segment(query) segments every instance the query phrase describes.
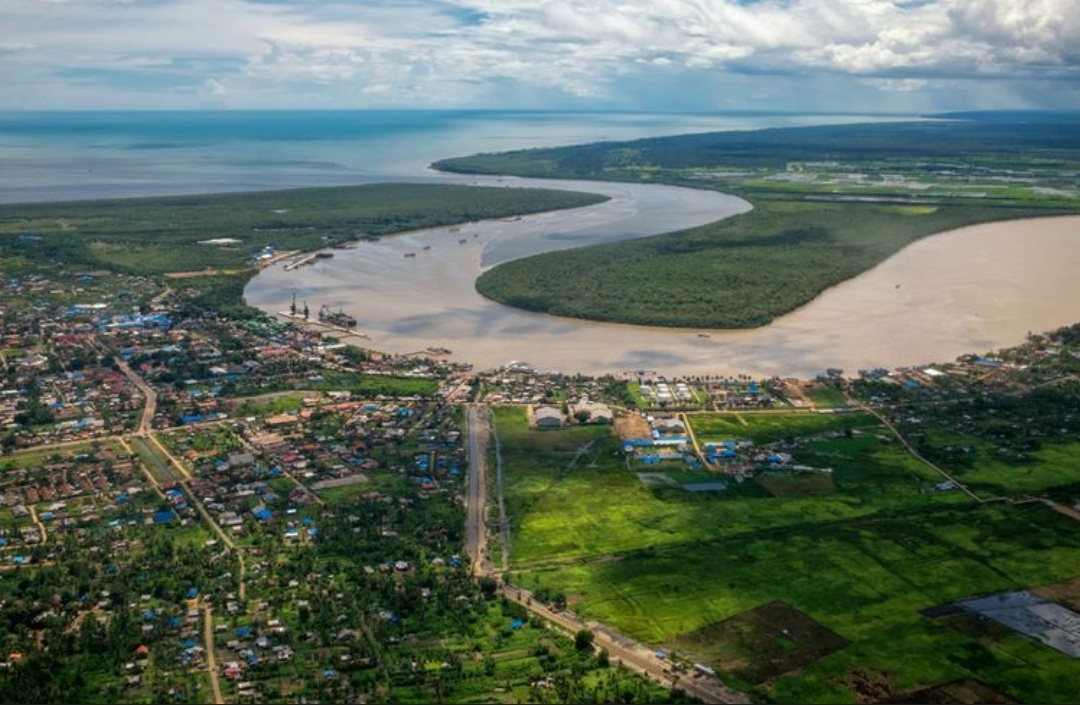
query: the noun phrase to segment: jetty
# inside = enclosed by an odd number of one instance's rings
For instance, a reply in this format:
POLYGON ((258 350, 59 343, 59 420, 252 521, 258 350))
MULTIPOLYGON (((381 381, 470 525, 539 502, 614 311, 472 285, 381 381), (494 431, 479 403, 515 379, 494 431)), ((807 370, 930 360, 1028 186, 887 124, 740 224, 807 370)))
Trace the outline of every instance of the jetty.
POLYGON ((288 311, 278 311, 277 315, 292 322, 333 331, 342 337, 352 336, 370 340, 370 336, 364 333, 358 331, 354 328, 341 326, 325 321, 310 318, 306 318, 300 313, 291 313, 288 311))

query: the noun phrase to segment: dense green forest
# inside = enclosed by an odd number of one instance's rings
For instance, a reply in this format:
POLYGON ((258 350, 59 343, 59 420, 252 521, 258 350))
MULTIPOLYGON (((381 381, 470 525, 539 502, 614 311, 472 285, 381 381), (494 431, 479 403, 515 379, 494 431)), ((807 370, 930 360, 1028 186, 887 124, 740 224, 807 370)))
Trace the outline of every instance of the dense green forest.
POLYGON ((1001 114, 986 119, 866 124, 701 134, 481 155, 437 162, 435 166, 449 171, 563 178, 645 181, 722 190, 744 196, 756 206, 752 212, 699 228, 637 240, 545 254, 501 265, 481 275, 477 290, 491 299, 525 309, 588 319, 677 327, 742 328, 761 326, 809 301, 825 289, 870 268, 911 242, 933 233, 980 222, 1080 212, 1080 114, 1054 112, 1036 120, 1001 114))
POLYGON ((578 318, 673 327, 750 328, 764 325, 780 314, 804 304, 825 289, 868 269, 904 246, 928 234, 976 222, 1020 216, 1004 209, 961 207, 904 215, 892 208, 875 204, 761 201, 754 211, 685 232, 544 254, 506 263, 483 273, 476 283, 480 294, 519 308, 578 318))

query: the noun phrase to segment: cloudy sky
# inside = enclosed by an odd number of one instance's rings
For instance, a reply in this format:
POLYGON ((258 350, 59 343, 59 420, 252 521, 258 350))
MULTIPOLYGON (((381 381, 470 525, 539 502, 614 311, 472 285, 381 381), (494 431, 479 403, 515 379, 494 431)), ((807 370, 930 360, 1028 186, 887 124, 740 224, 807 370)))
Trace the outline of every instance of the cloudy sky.
POLYGON ((691 111, 738 110, 910 111, 1037 107, 1080 108, 1080 0, 0 0, 0 109, 225 108, 490 108, 691 111))

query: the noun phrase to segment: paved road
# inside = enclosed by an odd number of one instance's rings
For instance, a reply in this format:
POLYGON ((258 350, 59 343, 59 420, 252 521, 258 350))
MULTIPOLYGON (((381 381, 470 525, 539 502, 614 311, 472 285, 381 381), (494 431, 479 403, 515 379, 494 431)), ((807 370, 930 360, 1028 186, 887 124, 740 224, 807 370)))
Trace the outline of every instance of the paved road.
POLYGON ((156 393, 152 387, 148 384, 137 374, 132 369, 124 360, 116 357, 116 362, 119 368, 142 393, 146 401, 143 412, 138 432, 141 436, 149 433, 154 415, 156 413, 157 397, 156 393))
POLYGON ((489 431, 486 409, 469 404, 466 408, 466 425, 468 441, 469 475, 467 496, 466 549, 472 561, 472 573, 477 576, 487 575, 487 571, 484 566, 486 559, 487 529, 485 516, 487 500, 486 477, 486 448, 489 431))

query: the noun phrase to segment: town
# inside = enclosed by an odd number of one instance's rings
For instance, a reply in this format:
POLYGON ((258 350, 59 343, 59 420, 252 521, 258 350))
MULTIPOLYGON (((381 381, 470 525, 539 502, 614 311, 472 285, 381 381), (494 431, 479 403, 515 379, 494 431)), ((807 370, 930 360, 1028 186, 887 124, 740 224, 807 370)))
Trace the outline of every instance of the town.
MULTIPOLYGON (((505 520, 482 541, 494 544, 476 572, 464 534, 469 493, 470 460, 465 409, 522 409, 533 432, 589 427, 614 439, 613 459, 658 498, 675 493, 744 496, 751 486, 781 496, 833 492, 833 463, 845 461, 820 450, 831 439, 861 437, 891 442, 871 415, 880 417, 897 437, 943 465, 982 455, 1021 464, 1049 437, 1074 437, 1077 414, 1030 415, 1023 402, 991 403, 1075 383, 1080 367, 1077 328, 1036 336, 1012 350, 897 370, 824 371, 814 380, 710 376, 666 378, 658 372, 634 371, 598 378, 544 373, 519 360, 486 372, 425 355, 390 356, 342 343, 334 328, 287 315, 234 318, 192 308, 183 288, 164 287, 149 278, 109 272, 55 272, 8 276, 3 284, 0 408, 0 557, 5 631, 0 689, 28 688, 43 702, 77 695, 89 699, 162 702, 363 701, 369 698, 434 698, 495 690, 534 702, 678 699, 739 700, 718 682, 713 666, 665 654, 635 665, 633 653, 612 658, 605 631, 553 626, 565 598, 542 588, 508 593, 513 579, 492 553, 511 538, 505 520), (935 444, 930 426, 967 442, 935 444)), ((947 494, 995 489, 969 474, 965 484, 945 470, 918 480, 919 492, 947 494)), ((589 458, 592 441, 574 453, 589 458)))

